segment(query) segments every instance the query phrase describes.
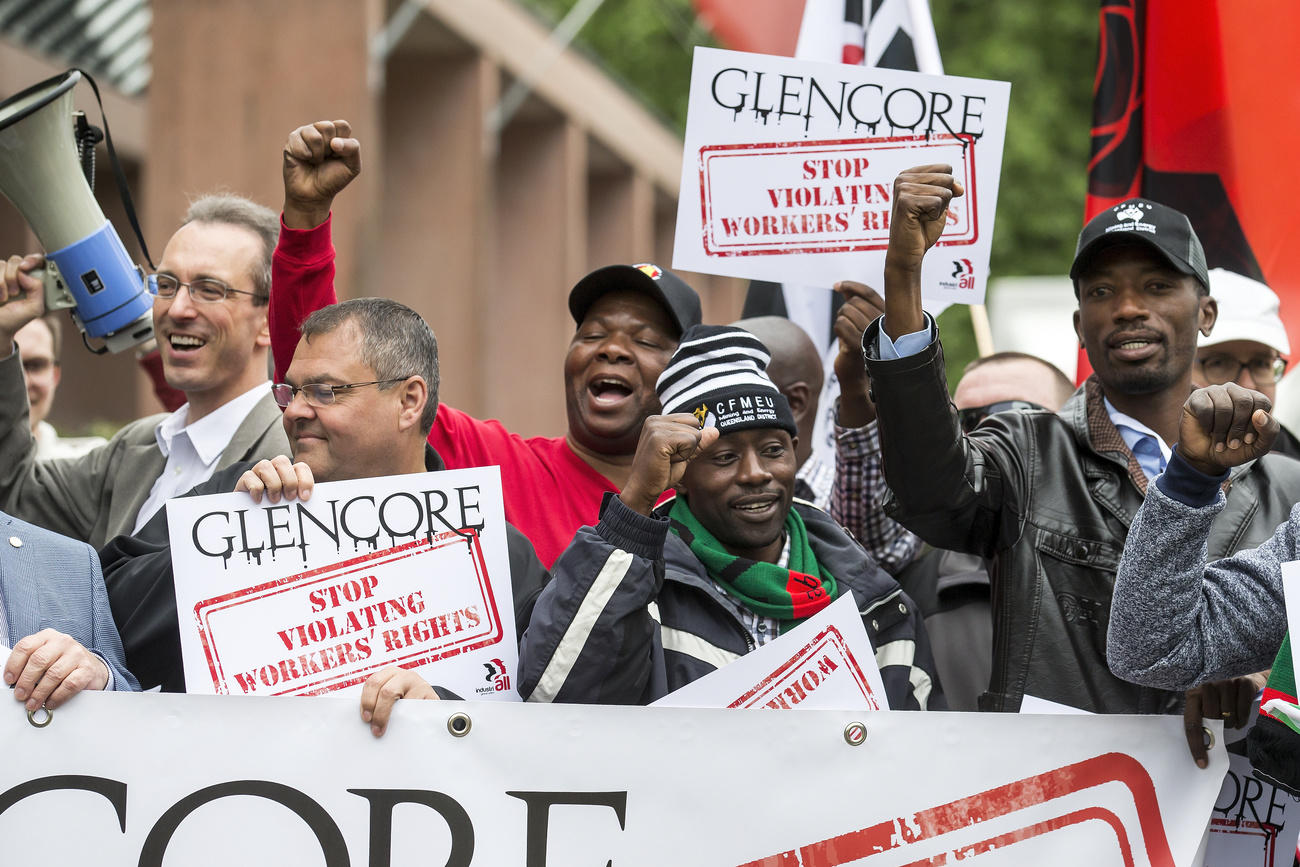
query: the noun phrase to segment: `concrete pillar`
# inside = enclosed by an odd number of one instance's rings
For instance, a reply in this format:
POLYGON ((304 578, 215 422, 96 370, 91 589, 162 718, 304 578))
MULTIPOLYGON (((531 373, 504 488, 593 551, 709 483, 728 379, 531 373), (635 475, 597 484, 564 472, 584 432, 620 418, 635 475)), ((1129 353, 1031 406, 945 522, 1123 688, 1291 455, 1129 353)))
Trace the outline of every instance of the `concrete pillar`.
POLYGON ((292 128, 320 119, 348 119, 363 144, 364 173, 343 195, 333 222, 333 235, 338 254, 338 283, 341 297, 354 295, 360 250, 367 248, 382 171, 382 143, 370 81, 369 39, 382 23, 383 0, 208 0, 198 3, 172 1, 153 4, 150 104, 143 193, 146 236, 154 256, 158 257, 192 197, 219 189, 247 196, 278 211, 282 203, 281 150, 292 128), (214 42, 214 34, 239 34, 231 40, 214 42))
POLYGON ((562 371, 563 359, 575 327, 567 309, 568 291, 587 268, 587 144, 585 134, 572 123, 559 118, 526 118, 510 123, 501 134, 496 171, 497 247, 495 280, 481 295, 491 326, 485 332, 481 355, 486 382, 491 384, 485 414, 503 419, 511 429, 525 435, 561 435, 566 428, 562 371))
POLYGON ((364 283, 368 292, 399 300, 420 312, 434 329, 439 341, 442 401, 476 415, 486 412, 489 388, 482 359, 482 339, 493 313, 484 303, 483 291, 493 280, 491 257, 496 245, 492 173, 485 142, 484 117, 498 99, 499 75, 495 66, 478 54, 436 56, 416 54, 394 57, 386 71, 383 200, 375 255, 366 256, 364 283))
POLYGON ((588 270, 615 263, 632 264, 655 260, 654 237, 654 192, 649 180, 627 167, 620 170, 594 173, 588 177, 588 270))

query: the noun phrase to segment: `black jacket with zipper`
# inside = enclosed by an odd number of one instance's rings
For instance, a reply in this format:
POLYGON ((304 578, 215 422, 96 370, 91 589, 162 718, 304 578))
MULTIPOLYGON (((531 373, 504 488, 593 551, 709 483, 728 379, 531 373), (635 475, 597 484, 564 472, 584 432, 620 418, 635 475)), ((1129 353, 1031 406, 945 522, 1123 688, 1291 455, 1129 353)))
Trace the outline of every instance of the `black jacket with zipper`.
MULTIPOLYGON (((666 515, 671 502, 660 504, 652 518, 636 513, 610 493, 603 502, 600 523, 579 530, 574 540, 551 568, 551 581, 538 597, 529 628, 521 642, 520 691, 526 700, 602 704, 648 704, 755 649, 753 640, 687 545, 670 531, 666 515)), ((806 525, 810 545, 820 565, 836 578, 841 588, 852 593, 874 649, 891 709, 945 709, 929 644, 917 607, 849 534, 817 507, 796 499, 794 506, 806 525)))

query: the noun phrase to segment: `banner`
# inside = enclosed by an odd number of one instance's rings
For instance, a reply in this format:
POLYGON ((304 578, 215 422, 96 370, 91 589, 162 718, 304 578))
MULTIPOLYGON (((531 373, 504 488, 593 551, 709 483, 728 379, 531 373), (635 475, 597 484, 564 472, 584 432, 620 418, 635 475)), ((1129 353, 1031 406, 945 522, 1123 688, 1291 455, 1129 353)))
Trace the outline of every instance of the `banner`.
POLYGON ((881 286, 895 176, 910 166, 949 163, 967 192, 953 201, 940 250, 925 258, 922 290, 930 300, 982 304, 987 278, 1009 94, 1008 83, 803 61, 697 47, 693 66, 674 254, 674 268, 766 280, 829 285, 846 277, 881 286))
POLYGON ((55 713, 47 728, 34 728, 17 702, 0 708, 0 740, 7 748, 0 770, 0 822, 6 864, 144 867, 249 864, 340 867, 403 865, 616 865, 620 867, 696 867, 948 864, 1186 866, 1199 843, 1227 762, 1220 746, 1203 772, 1190 761, 1177 717, 1068 717, 848 711, 768 712, 421 701, 399 702, 386 735, 376 740, 349 699, 85 693, 55 713))
POLYGON ((318 484, 310 500, 254 504, 245 492, 173 499, 167 509, 187 691, 239 695, 307 695, 354 687, 390 664, 420 669, 425 678, 466 698, 519 699, 514 686, 518 652, 499 468, 489 467, 318 484))
POLYGON ((847 593, 791 631, 703 677, 696 680, 654 702, 652 706, 705 708, 840 709, 888 710, 888 700, 873 649, 852 594, 847 593))

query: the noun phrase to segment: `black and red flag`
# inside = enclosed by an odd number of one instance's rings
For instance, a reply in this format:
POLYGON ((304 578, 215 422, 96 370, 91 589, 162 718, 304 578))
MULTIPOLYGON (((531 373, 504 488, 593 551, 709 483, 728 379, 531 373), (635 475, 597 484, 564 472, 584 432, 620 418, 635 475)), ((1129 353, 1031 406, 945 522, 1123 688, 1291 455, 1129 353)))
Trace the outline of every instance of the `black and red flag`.
MULTIPOLYGON (((1267 283, 1282 299, 1281 315, 1292 340, 1300 339, 1300 257, 1295 253, 1296 211, 1288 178, 1300 155, 1300 76, 1300 4, 1285 0, 1101 0, 1100 35, 1085 220, 1129 196, 1141 195, 1186 212, 1202 241, 1210 268, 1221 267, 1267 283)), ((1080 351, 1080 382, 1089 373, 1086 356, 1080 351)))

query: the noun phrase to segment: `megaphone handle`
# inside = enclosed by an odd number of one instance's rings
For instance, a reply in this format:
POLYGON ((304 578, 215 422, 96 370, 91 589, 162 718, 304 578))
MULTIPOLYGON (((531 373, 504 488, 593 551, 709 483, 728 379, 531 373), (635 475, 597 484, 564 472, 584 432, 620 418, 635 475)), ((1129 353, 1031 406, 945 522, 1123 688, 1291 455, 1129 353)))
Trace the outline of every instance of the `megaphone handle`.
POLYGON ((157 270, 151 257, 141 228, 135 210, 125 174, 116 153, 98 85, 90 74, 83 69, 76 68, 91 86, 100 109, 104 136, 119 195, 131 226, 140 245, 141 252, 151 271, 157 270))
POLYGON ((45 308, 47 312, 63 309, 73 308, 77 305, 75 299, 64 281, 56 263, 51 260, 47 260, 45 266, 31 271, 29 275, 34 278, 42 280, 44 287, 45 308))

